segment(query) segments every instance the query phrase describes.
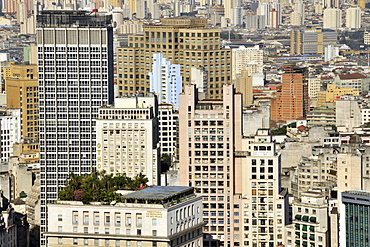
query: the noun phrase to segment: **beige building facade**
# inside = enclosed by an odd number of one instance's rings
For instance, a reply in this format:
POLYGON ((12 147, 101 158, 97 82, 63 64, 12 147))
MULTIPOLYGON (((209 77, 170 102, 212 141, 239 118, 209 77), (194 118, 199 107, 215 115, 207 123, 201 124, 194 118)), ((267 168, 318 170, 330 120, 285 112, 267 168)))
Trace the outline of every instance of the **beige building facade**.
POLYGON ((236 93, 232 85, 223 85, 223 99, 197 99, 197 91, 195 85, 186 85, 184 92, 180 94, 179 125, 179 147, 181 151, 179 157, 180 185, 185 186, 194 186, 197 194, 203 197, 203 210, 204 220, 207 224, 204 229, 205 237, 205 246, 213 246, 217 240, 220 246, 241 246, 242 235, 241 212, 241 165, 234 155, 234 150, 241 150, 242 132, 242 95, 236 93))

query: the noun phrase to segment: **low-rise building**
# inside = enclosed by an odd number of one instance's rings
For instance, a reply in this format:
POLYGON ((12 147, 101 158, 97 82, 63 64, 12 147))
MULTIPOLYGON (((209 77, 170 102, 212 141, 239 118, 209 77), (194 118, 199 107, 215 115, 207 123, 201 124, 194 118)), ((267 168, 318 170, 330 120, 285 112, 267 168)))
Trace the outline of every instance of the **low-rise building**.
POLYGON ((98 203, 85 204, 75 201, 58 201, 54 204, 48 204, 48 217, 49 231, 45 233, 49 247, 71 246, 75 245, 104 246, 161 247, 186 246, 203 247, 202 236, 202 228, 204 224, 202 217, 202 199, 194 194, 194 188, 173 186, 156 186, 123 195, 120 202, 113 202, 109 205, 98 203))

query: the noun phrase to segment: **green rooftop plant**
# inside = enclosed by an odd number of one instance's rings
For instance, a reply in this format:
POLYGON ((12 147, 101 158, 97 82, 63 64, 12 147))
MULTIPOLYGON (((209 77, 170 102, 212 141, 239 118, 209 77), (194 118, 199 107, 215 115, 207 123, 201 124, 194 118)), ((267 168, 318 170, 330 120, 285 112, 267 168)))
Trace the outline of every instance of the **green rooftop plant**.
POLYGON ((59 200, 77 201, 81 201, 85 204, 92 202, 98 202, 109 203, 113 201, 119 202, 121 195, 115 192, 118 190, 137 190, 141 187, 146 187, 148 180, 144 175, 140 173, 133 178, 127 177, 126 174, 119 174, 115 176, 112 174, 108 174, 104 171, 97 171, 95 170, 89 174, 78 175, 71 173, 64 188, 59 191, 59 200))

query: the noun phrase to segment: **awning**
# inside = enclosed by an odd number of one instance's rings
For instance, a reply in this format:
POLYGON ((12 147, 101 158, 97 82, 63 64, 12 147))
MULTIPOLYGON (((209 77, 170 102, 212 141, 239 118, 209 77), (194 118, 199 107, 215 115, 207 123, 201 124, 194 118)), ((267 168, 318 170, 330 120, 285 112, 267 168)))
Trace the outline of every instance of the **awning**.
POLYGON ((307 225, 303 225, 302 228, 303 231, 307 231, 307 225))
POLYGON ((304 241, 302 244, 303 246, 307 246, 308 244, 308 243, 304 241))
POLYGON ((316 217, 310 217, 310 221, 312 222, 316 222, 316 217))
POLYGON ((310 231, 314 231, 315 230, 314 226, 311 226, 309 227, 310 231))
POLYGON ((307 239, 307 234, 304 233, 302 236, 303 239, 307 239))
POLYGON ((295 217, 295 219, 300 220, 301 220, 302 216, 297 214, 295 217))
POLYGON ((303 215, 302 220, 308 222, 309 218, 309 216, 304 216, 303 215))
POLYGON ((295 227, 299 229, 300 228, 300 224, 295 224, 295 227))

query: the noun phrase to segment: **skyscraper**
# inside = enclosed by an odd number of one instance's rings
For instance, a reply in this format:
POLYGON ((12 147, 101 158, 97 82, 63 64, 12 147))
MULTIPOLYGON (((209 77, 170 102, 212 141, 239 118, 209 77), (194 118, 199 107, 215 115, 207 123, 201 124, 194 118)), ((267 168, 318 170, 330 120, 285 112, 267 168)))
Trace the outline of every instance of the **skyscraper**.
MULTIPOLYGON (((113 104, 113 39, 112 20, 111 16, 103 15, 86 11, 43 11, 37 17, 37 31, 39 79, 40 127, 41 208, 41 233, 47 232, 46 211, 46 204, 54 202, 57 198, 59 188, 65 184, 66 179, 72 171, 76 174, 89 173, 96 165, 95 125, 99 106, 113 104)), ((46 243, 42 235, 41 244, 43 247, 46 243)))
POLYGON ((144 25, 144 34, 130 35, 127 47, 121 47, 117 49, 117 75, 118 91, 120 95, 136 93, 138 91, 145 92, 149 92, 150 86, 148 73, 151 72, 153 53, 160 53, 173 64, 177 64, 181 65, 181 75, 183 78, 183 84, 189 84, 191 81, 191 67, 201 68, 208 72, 208 93, 211 98, 222 98, 222 84, 231 84, 231 53, 230 49, 220 49, 220 29, 214 28, 208 28, 208 24, 207 19, 185 17, 168 18, 162 19, 161 25, 144 25))
POLYGON ((208 99, 198 100, 195 85, 186 85, 184 91, 180 96, 179 123, 179 147, 181 151, 179 155, 180 179, 180 185, 195 186, 197 195, 203 195, 203 203, 204 221, 209 223, 204 229, 206 236, 204 242, 206 246, 215 246, 213 241, 220 241, 221 246, 241 246, 242 233, 240 196, 241 190, 241 165, 235 159, 234 150, 241 150, 242 134, 242 94, 236 93, 232 85, 223 85, 223 99, 208 99))
POLYGON ((341 9, 333 8, 329 8, 324 10, 323 23, 323 28, 330 29, 338 29, 342 27, 342 11, 341 9))
POLYGON ((361 28, 361 11, 360 7, 351 7, 346 10, 346 27, 350 29, 357 29, 361 28))
POLYGON ((282 84, 281 89, 276 94, 276 98, 272 101, 271 108, 271 121, 280 121, 295 120, 301 117, 305 117, 309 109, 308 86, 307 78, 308 80, 307 71, 303 68, 298 68, 291 66, 286 66, 283 68, 285 73, 282 76, 282 84))

